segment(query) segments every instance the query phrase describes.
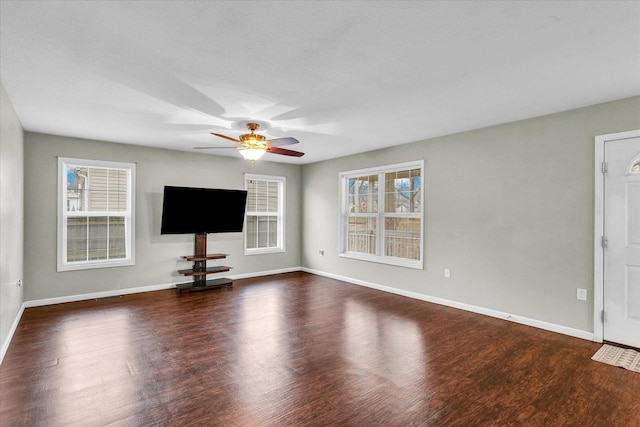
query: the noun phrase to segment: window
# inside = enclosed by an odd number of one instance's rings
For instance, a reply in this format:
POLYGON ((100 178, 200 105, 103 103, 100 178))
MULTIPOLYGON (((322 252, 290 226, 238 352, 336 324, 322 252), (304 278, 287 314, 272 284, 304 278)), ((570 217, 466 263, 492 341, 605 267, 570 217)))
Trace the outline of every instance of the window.
POLYGON ((135 164, 66 158, 58 158, 58 271, 131 265, 134 265, 134 212, 135 164))
POLYGON ((414 268, 423 269, 423 188, 422 184, 423 170, 423 162, 419 161, 363 170, 344 172, 340 174, 341 210, 341 256, 414 268))
POLYGON ((286 177, 281 177, 245 174, 245 188, 248 192, 247 197, 247 202, 245 232, 245 254, 260 254, 284 251, 284 206, 286 177))

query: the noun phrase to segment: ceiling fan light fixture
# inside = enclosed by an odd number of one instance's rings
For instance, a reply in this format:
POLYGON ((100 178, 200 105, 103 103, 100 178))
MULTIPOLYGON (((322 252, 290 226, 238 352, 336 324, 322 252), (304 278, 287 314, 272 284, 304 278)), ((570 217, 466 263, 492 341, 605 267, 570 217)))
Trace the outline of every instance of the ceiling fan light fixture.
POLYGON ((232 141, 241 146, 229 147, 194 147, 194 149, 232 148, 237 148, 244 159, 250 160, 252 162, 261 158, 267 151, 273 154, 283 155, 297 157, 302 157, 304 153, 292 150, 281 148, 283 146, 299 143, 297 139, 290 137, 284 137, 267 140, 265 136, 257 134, 254 131, 259 127, 259 123, 250 122, 245 125, 252 133, 240 135, 238 139, 214 132, 210 132, 212 135, 232 141))
POLYGON ((259 148, 246 148, 242 149, 239 149, 240 154, 242 155, 244 159, 252 161, 252 162, 259 159, 265 154, 266 150, 267 149, 259 148))

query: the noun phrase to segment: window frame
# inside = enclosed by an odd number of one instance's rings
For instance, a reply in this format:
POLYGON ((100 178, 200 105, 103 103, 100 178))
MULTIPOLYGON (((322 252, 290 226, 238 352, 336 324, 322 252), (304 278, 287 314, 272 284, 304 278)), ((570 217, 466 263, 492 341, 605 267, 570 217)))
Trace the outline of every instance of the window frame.
POLYGON ((424 244, 425 240, 424 231, 425 216, 424 191, 424 160, 413 161, 369 168, 340 172, 339 177, 340 216, 339 235, 339 244, 338 257, 347 258, 416 269, 424 269, 424 244), (409 215, 414 218, 419 217, 420 225, 419 259, 415 260, 399 257, 384 255, 384 228, 385 218, 394 217, 408 217, 407 213, 388 213, 384 211, 385 199, 384 199, 386 183, 384 177, 387 173, 420 169, 420 191, 421 208, 420 212, 409 215), (376 254, 348 251, 349 198, 349 179, 364 176, 371 176, 378 175, 377 212, 362 213, 363 216, 376 218, 376 254))
MULTIPOLYGON (((57 272, 102 268, 118 267, 135 265, 135 215, 136 163, 130 163, 62 157, 58 157, 57 210, 57 272), (66 258, 67 250, 67 219, 74 215, 68 215, 67 208, 67 167, 80 167, 128 170, 127 189, 127 210, 121 215, 125 221, 125 258, 77 261, 68 262, 66 258)), ((96 212, 86 216, 110 216, 108 211, 96 212)))
POLYGON ((249 213, 249 200, 247 200, 247 207, 245 213, 245 224, 243 236, 244 255, 256 255, 277 253, 286 252, 285 243, 285 229, 286 219, 285 215, 286 185, 286 177, 282 176, 277 176, 256 174, 244 173, 244 189, 249 191, 248 183, 252 180, 274 182, 278 183, 278 213, 266 212, 249 213), (255 248, 247 248, 248 226, 248 216, 275 216, 277 219, 278 232, 277 233, 277 244, 275 247, 255 248))

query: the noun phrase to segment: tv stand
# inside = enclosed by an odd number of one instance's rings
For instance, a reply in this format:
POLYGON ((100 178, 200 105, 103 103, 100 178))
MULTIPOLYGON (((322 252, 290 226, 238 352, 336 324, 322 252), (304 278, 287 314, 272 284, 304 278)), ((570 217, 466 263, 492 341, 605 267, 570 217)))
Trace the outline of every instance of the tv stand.
POLYGON ((193 281, 180 283, 176 284, 176 288, 181 295, 183 291, 198 291, 214 289, 218 289, 225 286, 229 288, 233 286, 233 280, 227 278, 207 279, 207 275, 230 271, 231 267, 225 266, 216 266, 206 267, 207 260, 224 259, 229 255, 219 253, 207 254, 207 240, 206 233, 196 233, 195 238, 195 254, 181 256, 182 259, 193 262, 193 267, 189 269, 182 269, 177 271, 180 274, 193 277, 193 281))

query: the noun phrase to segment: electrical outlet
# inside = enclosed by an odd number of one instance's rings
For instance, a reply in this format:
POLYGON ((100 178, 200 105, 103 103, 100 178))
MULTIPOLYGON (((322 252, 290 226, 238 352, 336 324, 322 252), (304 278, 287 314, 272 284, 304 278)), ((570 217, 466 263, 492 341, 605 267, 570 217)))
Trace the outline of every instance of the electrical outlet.
POLYGON ((17 282, 17 287, 22 287, 22 281, 20 278, 17 282))
POLYGON ((582 301, 586 301, 587 299, 587 289, 577 288, 577 299, 582 301))
POLYGON ((451 270, 447 268, 447 269, 444 270, 444 277, 447 278, 451 278, 451 270))

